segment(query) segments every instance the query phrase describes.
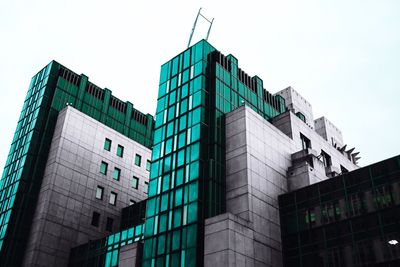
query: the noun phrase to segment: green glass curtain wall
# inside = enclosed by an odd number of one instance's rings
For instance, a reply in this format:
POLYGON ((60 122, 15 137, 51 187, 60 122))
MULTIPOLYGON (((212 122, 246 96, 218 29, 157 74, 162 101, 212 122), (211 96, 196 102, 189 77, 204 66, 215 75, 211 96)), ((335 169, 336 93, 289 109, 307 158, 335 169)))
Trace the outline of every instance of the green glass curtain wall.
POLYGON ((89 82, 85 75, 78 75, 53 61, 32 78, 23 106, 0 183, 0 261, 6 265, 18 265, 24 250, 24 246, 35 207, 58 113, 62 109, 68 104, 143 145, 150 148, 152 144, 154 119, 150 114, 145 115, 136 110, 130 102, 123 102, 111 95, 111 91, 107 89, 101 89, 89 82))
POLYGON ((265 93, 260 79, 256 77, 251 78, 257 81, 258 92, 239 81, 237 61, 233 56, 224 57, 209 44, 202 40, 161 66, 160 82, 157 105, 150 177, 148 206, 147 206, 144 238, 143 259, 142 266, 199 266, 203 265, 204 219, 225 212, 225 136, 224 115, 244 103, 249 105, 265 118, 269 119, 285 111, 284 99, 270 96, 270 101, 275 101, 272 106, 265 98, 265 93))

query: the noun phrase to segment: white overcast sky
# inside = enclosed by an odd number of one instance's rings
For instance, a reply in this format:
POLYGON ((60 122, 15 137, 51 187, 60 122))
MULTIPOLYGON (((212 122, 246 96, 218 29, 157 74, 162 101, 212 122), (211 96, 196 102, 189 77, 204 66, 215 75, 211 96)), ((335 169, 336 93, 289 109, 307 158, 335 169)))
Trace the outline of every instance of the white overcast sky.
MULTIPOLYGON (((263 79, 265 88, 272 94, 290 85, 312 104, 315 118, 324 115, 341 129, 348 148, 355 146, 362 156, 361 165, 366 165, 395 155, 400 154, 399 122, 400 116, 400 0, 366 0, 266 1, 191 1, 79 0, 60 1, 56 0, 0 0, 0 167, 4 166, 24 98, 32 76, 53 59, 80 74, 84 72, 95 85, 109 88, 119 99, 131 101, 141 112, 155 114, 160 65, 186 48, 193 23, 199 7, 203 8, 203 15, 215 19, 209 39, 210 43, 224 54, 232 54, 238 59, 240 67, 250 75, 257 75, 263 79)), ((204 37, 208 24, 200 19, 194 42, 204 37)))

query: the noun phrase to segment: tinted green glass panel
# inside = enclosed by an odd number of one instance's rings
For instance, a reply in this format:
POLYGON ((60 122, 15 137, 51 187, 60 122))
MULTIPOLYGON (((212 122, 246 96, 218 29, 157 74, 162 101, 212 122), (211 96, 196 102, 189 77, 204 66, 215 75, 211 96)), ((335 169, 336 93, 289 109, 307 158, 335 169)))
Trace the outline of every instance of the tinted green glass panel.
POLYGON ((123 157, 124 147, 120 145, 118 145, 117 148, 117 154, 116 152, 117 156, 122 157, 123 157))
POLYGON ((101 162, 100 169, 100 173, 104 174, 105 176, 107 173, 108 164, 105 162, 101 162))
POLYGON ((104 149, 108 151, 110 151, 111 147, 111 140, 106 138, 104 144, 104 149))
POLYGON ((141 155, 137 154, 135 156, 135 165, 140 167, 141 165, 141 155))
POLYGON ((151 161, 147 160, 146 165, 146 170, 149 171, 151 170, 151 161))

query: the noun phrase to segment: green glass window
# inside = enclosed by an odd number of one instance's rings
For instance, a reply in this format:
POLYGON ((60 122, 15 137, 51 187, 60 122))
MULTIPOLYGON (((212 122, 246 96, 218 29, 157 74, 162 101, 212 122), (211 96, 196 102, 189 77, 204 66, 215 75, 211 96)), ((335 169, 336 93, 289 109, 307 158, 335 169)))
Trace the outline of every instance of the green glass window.
POLYGON ((180 248, 180 231, 175 231, 173 232, 172 241, 172 250, 176 250, 180 248))
POLYGON ((186 124, 187 116, 185 115, 181 117, 179 121, 179 129, 180 131, 186 128, 186 124))
POLYGON ((135 165, 140 167, 141 165, 141 155, 137 154, 135 156, 135 165))
POLYGON ((174 213, 174 228, 179 227, 181 224, 182 209, 176 209, 174 213))
POLYGON ((151 167, 151 161, 149 160, 147 160, 146 165, 146 170, 149 171, 150 171, 151 167))
POLYGON ((134 176, 133 175, 132 182, 132 188, 137 189, 138 189, 139 182, 139 178, 134 176))
POLYGON ((111 149, 111 145, 112 141, 110 139, 106 138, 105 139, 104 144, 104 148, 105 150, 110 151, 111 149))
POLYGON ((114 170, 113 175, 113 179, 119 181, 120 179, 121 170, 119 168, 115 167, 114 170))
POLYGON ((107 175, 108 164, 106 162, 102 161, 100 167, 100 173, 105 174, 103 175, 107 175))
POLYGON ((164 214, 160 216, 159 225, 159 232, 161 233, 166 231, 167 221, 167 214, 164 214))
POLYGON ((118 145, 117 150, 117 154, 116 152, 117 156, 122 157, 123 157, 124 149, 124 147, 120 145, 118 145))
POLYGON ((163 177, 162 188, 162 192, 164 192, 168 190, 169 188, 170 179, 170 175, 166 175, 163 177))

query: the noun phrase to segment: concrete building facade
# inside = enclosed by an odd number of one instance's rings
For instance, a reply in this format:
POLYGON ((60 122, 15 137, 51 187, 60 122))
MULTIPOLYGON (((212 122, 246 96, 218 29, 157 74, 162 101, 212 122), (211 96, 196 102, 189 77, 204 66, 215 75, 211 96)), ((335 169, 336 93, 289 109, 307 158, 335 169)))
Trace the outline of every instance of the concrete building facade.
POLYGON ((80 244, 105 236, 119 228, 122 208, 147 198, 147 187, 149 172, 146 168, 146 162, 151 158, 151 150, 126 137, 112 129, 71 107, 67 106, 59 113, 52 141, 43 179, 33 220, 23 264, 25 266, 67 266, 69 257, 70 249, 80 244), (141 157, 140 167, 134 163, 137 156, 141 157), (102 163, 107 164, 107 169, 103 174, 101 168, 102 163))
POLYGON ((226 195, 227 213, 206 220, 205 235, 205 266, 282 266, 281 241, 278 196, 292 189, 309 185, 330 178, 330 168, 324 166, 323 161, 317 157, 324 151, 331 155, 331 168, 335 167, 344 166, 350 171, 359 168, 292 112, 288 111, 274 118, 271 123, 261 117, 249 107, 243 106, 226 115, 226 195), (313 148, 303 148, 301 135, 307 136, 313 148))

